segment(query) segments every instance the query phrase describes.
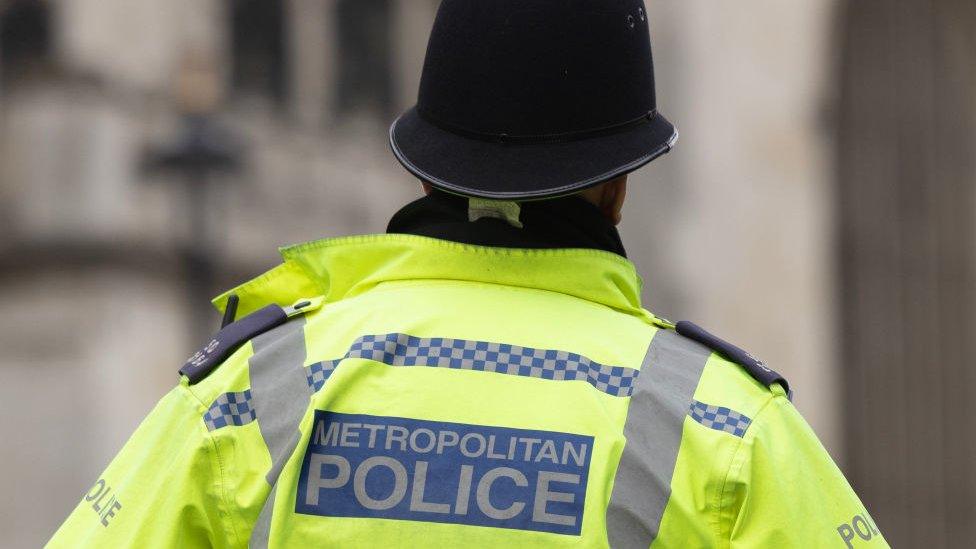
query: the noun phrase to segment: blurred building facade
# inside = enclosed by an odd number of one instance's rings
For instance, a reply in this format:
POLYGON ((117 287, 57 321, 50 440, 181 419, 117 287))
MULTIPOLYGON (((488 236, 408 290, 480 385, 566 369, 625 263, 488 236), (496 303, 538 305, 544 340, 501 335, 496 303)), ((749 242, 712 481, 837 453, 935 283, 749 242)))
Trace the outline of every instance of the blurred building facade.
MULTIPOLYGON (((390 214, 417 194, 417 187, 387 151, 386 129, 394 114, 412 103, 437 0, 0 0, 0 350, 0 401, 4 414, 1 481, 12 493, 45 495, 0 502, 0 524, 11 547, 32 547, 46 539, 161 394, 176 381, 176 370, 218 321, 198 296, 235 285, 275 264, 277 246, 326 236, 382 231, 390 214), (208 78, 215 82, 211 120, 245 144, 239 171, 210 179, 202 191, 173 175, 146 170, 146 155, 174 139, 194 101, 184 97, 184 87, 208 90, 208 78), (193 249, 202 238, 214 275, 202 288, 192 287, 193 249), (195 207, 206 211, 206 236, 187 223, 195 207)), ((797 387, 797 404, 839 462, 846 463, 841 357, 835 317, 842 313, 834 248, 838 213, 827 108, 833 95, 834 0, 757 0, 748 7, 706 0, 648 3, 655 45, 661 109, 681 127, 683 141, 672 154, 634 176, 622 231, 625 244, 645 279, 645 306, 667 317, 691 318, 764 357, 797 387)), ((887 516, 874 516, 884 530, 887 516)))
POLYGON ((386 150, 386 125, 392 113, 411 100, 406 90, 416 87, 426 39, 436 6, 435 2, 371 0, 260 0, 157 2, 145 0, 14 1, 0 3, 0 268, 0 349, 0 400, 10 421, 4 431, 2 480, 16 493, 49 495, 2 504, 0 524, 9 534, 3 546, 36 547, 52 532, 158 398, 176 381, 175 369, 218 322, 202 296, 237 284, 275 265, 280 245, 340 234, 382 231, 389 216, 417 190, 386 150), (211 118, 245 144, 240 171, 211 179, 202 191, 176 174, 149 172, 145 162, 152 150, 166 148, 179 133, 188 104, 180 88, 189 66, 212 70, 223 99, 211 118), (203 238, 216 276, 205 288, 189 288, 195 266, 186 255, 203 238), (207 212, 206 235, 195 234, 188 221, 195 207, 207 212))
POLYGON ((849 471, 875 516, 884 518, 889 538, 906 547, 975 547, 976 539, 976 430, 968 420, 976 415, 976 373, 972 366, 972 339, 976 331, 976 35, 976 3, 965 0, 856 1, 846 5, 839 30, 844 53, 839 68, 840 83, 837 177, 843 356, 845 367, 846 437, 849 471))

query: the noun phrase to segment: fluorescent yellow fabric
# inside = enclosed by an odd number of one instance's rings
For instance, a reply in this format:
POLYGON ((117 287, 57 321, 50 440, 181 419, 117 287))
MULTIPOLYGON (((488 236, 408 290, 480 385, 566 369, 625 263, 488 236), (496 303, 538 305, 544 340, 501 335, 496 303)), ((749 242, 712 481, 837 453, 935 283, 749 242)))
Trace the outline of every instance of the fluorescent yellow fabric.
POLYGON ((831 460, 809 427, 783 395, 779 394, 769 400, 758 413, 748 435, 732 460, 724 496, 728 501, 726 524, 731 526, 732 545, 742 547, 783 547, 800 540, 807 546, 887 547, 887 544, 841 473, 831 460), (790 445, 782 444, 782 440, 790 440, 790 445))
MULTIPOLYGON (((320 389, 314 392, 298 427, 302 436, 273 487, 266 482, 273 460, 261 432, 261 421, 274 411, 257 409, 255 421, 208 430, 202 418, 221 395, 250 390, 249 362, 256 350, 248 343, 198 385, 181 384, 160 403, 101 477, 121 504, 104 526, 91 501, 82 501, 51 541, 51 547, 247 547, 269 495, 274 495, 268 544, 272 547, 509 546, 526 547, 607 546, 605 515, 625 440, 623 436, 630 398, 598 390, 593 383, 439 367, 400 367, 359 356, 343 360, 320 389), (383 418, 476 429, 564 434, 586 442, 588 462, 577 533, 559 533, 530 527, 498 527, 461 523, 485 509, 473 486, 467 508, 458 498, 436 499, 437 478, 429 480, 432 496, 422 493, 419 500, 448 505, 448 518, 440 521, 328 515, 297 511, 311 494, 301 483, 313 476, 302 466, 311 455, 317 422, 322 415, 383 418)), ((341 359, 366 334, 406 334, 424 341, 441 338, 571 352, 603 365, 640 369, 654 334, 670 327, 639 306, 640 282, 631 263, 613 254, 591 250, 518 250, 477 247, 412 236, 382 235, 310 243, 283 250, 285 264, 237 289, 244 315, 269 303, 288 305, 303 297, 324 296, 324 305, 304 317, 304 366, 309 374, 321 363, 341 359)), ((846 547, 838 528, 865 511, 793 406, 754 381, 741 368, 713 355, 706 365, 695 399, 737 410, 755 420, 743 438, 706 427, 686 416, 681 424, 682 440, 656 547, 846 547)), ((514 487, 511 498, 531 508, 541 489, 514 487)), ((544 456, 540 452, 522 465, 535 472, 544 456)), ((214 301, 221 309, 226 295, 214 301)))
POLYGON ((713 354, 707 365, 695 395, 696 400, 728 407, 750 417, 752 422, 742 439, 704 427, 690 418, 685 419, 681 448, 672 483, 672 492, 659 536, 652 547, 804 548, 809 547, 889 547, 861 502, 808 425, 795 409, 779 386, 768 389, 743 373, 738 366, 713 354), (860 534, 850 526, 858 515, 860 534))
POLYGON ((238 547, 247 542, 226 518, 234 513, 226 490, 233 480, 226 478, 214 445, 200 419, 205 407, 193 397, 185 384, 181 384, 164 397, 127 443, 49 543, 48 547, 201 547, 238 547))

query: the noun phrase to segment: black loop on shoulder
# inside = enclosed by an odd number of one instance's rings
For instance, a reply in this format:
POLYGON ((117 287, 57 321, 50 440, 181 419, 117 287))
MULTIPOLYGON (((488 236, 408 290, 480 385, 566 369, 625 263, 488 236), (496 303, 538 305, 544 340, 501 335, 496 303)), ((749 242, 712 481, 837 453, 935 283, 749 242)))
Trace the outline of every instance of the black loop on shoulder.
POLYGON ((239 298, 237 294, 231 294, 228 298, 221 324, 221 329, 225 328, 229 325, 236 321, 236 316, 239 303, 239 298))
POLYGON ((731 361, 743 366, 750 375, 765 386, 770 387, 774 384, 782 385, 791 401, 793 394, 786 379, 778 373, 768 367, 761 361, 742 349, 713 335, 694 323, 687 321, 679 321, 675 326, 675 330, 681 335, 704 345, 731 361))

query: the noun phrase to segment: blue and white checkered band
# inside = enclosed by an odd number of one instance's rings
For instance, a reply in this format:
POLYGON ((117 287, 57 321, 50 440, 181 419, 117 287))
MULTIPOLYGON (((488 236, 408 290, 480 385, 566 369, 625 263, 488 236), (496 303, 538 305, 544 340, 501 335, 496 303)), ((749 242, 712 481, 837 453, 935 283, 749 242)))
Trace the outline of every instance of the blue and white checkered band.
POLYGON ((696 401, 692 401, 690 408, 689 415, 697 422, 709 428, 726 432, 738 437, 743 437, 745 433, 752 421, 749 417, 728 408, 709 405, 696 401))
MULTIPOLYGON (((355 341, 344 358, 361 358, 376 361, 392 366, 418 366, 479 371, 559 381, 584 381, 600 391, 613 396, 628 397, 632 394, 639 370, 624 367, 603 365, 578 354, 564 351, 537 349, 501 343, 442 338, 420 338, 404 334, 364 335, 355 341)), ((342 359, 315 363, 308 368, 307 375, 309 384, 316 392, 323 387, 342 359)))
POLYGON ((306 375, 308 383, 313 389, 313 391, 317 392, 322 389, 327 381, 341 361, 342 360, 332 360, 312 364, 307 368, 306 375))
POLYGON ((226 393, 217 398, 204 415, 204 421, 209 431, 213 431, 229 425, 241 426, 253 422, 256 418, 255 412, 251 404, 251 390, 246 390, 240 393, 226 393))

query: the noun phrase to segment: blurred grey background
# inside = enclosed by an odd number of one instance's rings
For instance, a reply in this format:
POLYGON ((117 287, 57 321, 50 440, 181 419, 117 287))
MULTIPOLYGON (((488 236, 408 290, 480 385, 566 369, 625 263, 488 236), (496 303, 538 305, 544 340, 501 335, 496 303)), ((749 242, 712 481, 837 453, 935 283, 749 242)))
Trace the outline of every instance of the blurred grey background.
MULTIPOLYGON (((0 0, 0 486, 0 524, 4 547, 35 547, 49 537, 157 399, 177 381, 176 370, 220 322, 206 299, 275 265, 279 245, 350 233, 382 232, 390 215, 420 190, 387 151, 386 128, 398 111, 413 103, 436 0, 0 0)), ((622 230, 625 244, 645 279, 645 306, 669 318, 689 318, 753 351, 786 375, 798 392, 795 402, 841 465, 893 546, 976 547, 976 438, 972 346, 976 333, 976 6, 971 0, 756 0, 749 2, 649 1, 662 111, 680 126, 683 140, 673 153, 634 176, 622 230)))

